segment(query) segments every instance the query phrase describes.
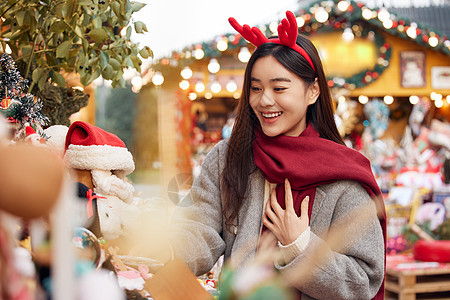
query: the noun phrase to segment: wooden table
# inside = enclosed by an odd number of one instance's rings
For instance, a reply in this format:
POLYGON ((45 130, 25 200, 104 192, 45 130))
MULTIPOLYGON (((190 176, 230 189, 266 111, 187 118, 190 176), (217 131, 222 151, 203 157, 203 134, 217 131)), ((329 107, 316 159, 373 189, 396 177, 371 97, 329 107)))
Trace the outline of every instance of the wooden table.
POLYGON ((399 300, 415 300, 417 295, 427 293, 430 297, 434 294, 438 295, 439 292, 448 292, 444 299, 450 299, 450 263, 425 262, 415 261, 412 254, 399 254, 397 255, 387 255, 386 281, 385 286, 386 290, 397 294, 399 300))

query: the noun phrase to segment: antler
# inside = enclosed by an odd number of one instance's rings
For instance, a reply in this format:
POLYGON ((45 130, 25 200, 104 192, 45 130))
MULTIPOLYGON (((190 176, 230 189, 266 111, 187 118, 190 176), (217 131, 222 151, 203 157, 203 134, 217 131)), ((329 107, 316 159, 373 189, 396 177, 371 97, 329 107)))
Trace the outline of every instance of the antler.
POLYGON ((287 21, 286 18, 282 20, 278 27, 278 31, 279 39, 281 43, 287 46, 293 48, 296 43, 296 41, 298 33, 298 29, 296 19, 294 15, 291 11, 287 11, 286 13, 287 21))
POLYGON ((242 26, 232 17, 231 16, 228 20, 232 27, 244 37, 247 41, 251 43, 257 47, 264 43, 268 42, 268 38, 261 32, 259 28, 255 27, 250 28, 250 26, 246 24, 242 26))

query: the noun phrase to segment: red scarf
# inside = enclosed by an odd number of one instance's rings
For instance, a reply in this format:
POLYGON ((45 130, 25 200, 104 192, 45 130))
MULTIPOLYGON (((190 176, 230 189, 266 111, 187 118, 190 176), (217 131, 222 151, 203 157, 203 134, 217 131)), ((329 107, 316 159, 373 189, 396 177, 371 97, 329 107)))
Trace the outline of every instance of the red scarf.
MULTIPOLYGON (((253 143, 253 155, 256 166, 260 169, 266 180, 272 183, 276 183, 277 198, 281 207, 285 208, 284 183, 285 178, 288 178, 291 184, 295 211, 299 216, 301 202, 307 194, 310 198, 308 215, 310 219, 312 210, 316 188, 318 186, 342 180, 351 180, 359 182, 376 202, 376 207, 384 213, 379 219, 383 230, 384 239, 386 234, 386 217, 381 192, 372 173, 370 162, 365 156, 355 150, 329 140, 319 137, 319 134, 310 123, 305 130, 297 137, 283 136, 269 137, 264 134, 258 126, 255 130, 255 139, 253 143)), ((374 299, 384 299, 384 282, 374 299)))

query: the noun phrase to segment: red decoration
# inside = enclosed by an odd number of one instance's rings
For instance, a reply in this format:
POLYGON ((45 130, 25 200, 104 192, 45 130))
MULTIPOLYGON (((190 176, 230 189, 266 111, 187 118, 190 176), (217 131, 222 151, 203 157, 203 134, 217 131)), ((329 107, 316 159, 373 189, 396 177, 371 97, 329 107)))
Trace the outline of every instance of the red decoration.
POLYGON ((450 240, 436 240, 432 241, 420 240, 414 244, 413 249, 413 255, 415 259, 425 261, 448 262, 450 262, 450 240))
POLYGON ((341 23, 340 22, 336 22, 335 24, 334 22, 334 27, 337 29, 339 29, 341 25, 341 23))
POLYGON ((333 87, 334 85, 334 81, 332 80, 328 80, 328 82, 327 82, 329 87, 333 87))
POLYGON ((355 10, 354 9, 353 5, 350 5, 347 10, 351 13, 355 10))
POLYGON ((362 8, 364 5, 365 4, 361 2, 357 2, 357 6, 360 8, 362 8))
POLYGON ((429 37, 427 35, 423 35, 423 37, 422 37, 424 42, 428 42, 429 37))
POLYGON ((399 23, 401 25, 405 25, 405 21, 404 20, 400 20, 399 23))

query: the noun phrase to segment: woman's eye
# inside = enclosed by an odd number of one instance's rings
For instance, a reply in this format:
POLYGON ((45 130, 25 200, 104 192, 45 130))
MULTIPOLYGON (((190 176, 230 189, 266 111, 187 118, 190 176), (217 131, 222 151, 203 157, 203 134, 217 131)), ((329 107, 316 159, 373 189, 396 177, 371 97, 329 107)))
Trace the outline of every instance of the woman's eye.
POLYGON ((288 89, 283 87, 278 87, 273 89, 275 90, 273 91, 282 91, 288 89))
POLYGON ((258 87, 251 87, 251 91, 256 91, 254 92, 259 91, 262 89, 258 87))

